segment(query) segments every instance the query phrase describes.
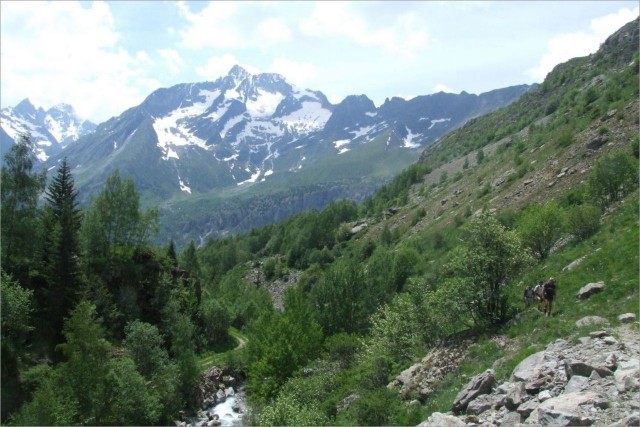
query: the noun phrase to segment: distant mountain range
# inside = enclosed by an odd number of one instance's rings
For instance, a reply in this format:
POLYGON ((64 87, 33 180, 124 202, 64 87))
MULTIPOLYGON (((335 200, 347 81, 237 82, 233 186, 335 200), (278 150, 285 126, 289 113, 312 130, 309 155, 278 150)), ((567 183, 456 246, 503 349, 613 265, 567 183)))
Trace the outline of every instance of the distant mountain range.
POLYGON ((479 95, 439 93, 406 100, 396 97, 386 100, 378 109, 366 95, 349 96, 337 105, 331 104, 321 92, 293 86, 282 75, 269 73, 253 75, 235 65, 227 75, 212 82, 181 84, 154 91, 140 104, 86 132, 87 126, 71 119, 53 121, 54 111, 37 110, 26 100, 13 109, 3 110, 3 135, 15 136, 18 123, 30 130, 37 143, 37 155, 44 167, 51 168, 63 157, 69 158, 83 199, 98 191, 107 177, 117 168, 124 177, 132 177, 146 204, 160 206, 167 234, 180 229, 179 241, 206 236, 217 236, 249 229, 310 208, 321 208, 336 197, 361 200, 417 158, 425 147, 468 120, 507 105, 535 86, 523 85, 496 90, 479 95), (257 203, 263 208, 248 208, 257 203), (59 125, 46 127, 49 122, 59 125))
POLYGON ((29 133, 35 145, 35 154, 38 159, 43 162, 59 153, 67 146, 81 137, 94 131, 96 126, 93 122, 79 118, 71 105, 61 103, 46 111, 40 107, 36 108, 27 98, 14 107, 5 108, 0 111, 0 147, 3 154, 10 148, 19 133, 29 133))

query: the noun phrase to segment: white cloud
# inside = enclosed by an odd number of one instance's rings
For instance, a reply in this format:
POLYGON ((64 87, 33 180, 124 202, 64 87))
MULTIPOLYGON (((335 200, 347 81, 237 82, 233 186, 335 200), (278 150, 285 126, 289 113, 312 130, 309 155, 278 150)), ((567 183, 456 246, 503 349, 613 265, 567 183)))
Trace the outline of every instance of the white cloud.
POLYGON ((120 111, 142 101, 143 97, 150 89, 158 87, 158 82, 147 77, 144 70, 148 69, 151 61, 147 53, 139 52, 134 55, 119 47, 120 35, 115 29, 113 17, 107 3, 95 2, 85 8, 79 2, 3 2, 1 22, 1 65, 3 101, 14 105, 27 95, 37 105, 47 108, 60 102, 66 102, 72 105, 80 115, 98 121, 108 118, 113 111, 120 111))
POLYGON ((452 93, 456 93, 456 91, 445 85, 441 83, 436 84, 436 85, 434 89, 436 93, 439 92, 452 93))
POLYGON ((179 74, 181 70, 184 65, 184 61, 181 56, 179 52, 173 49, 159 49, 158 52, 160 56, 164 59, 166 68, 174 75, 179 74))
POLYGON ((302 33, 310 36, 321 37, 344 37, 358 45, 378 47, 392 53, 399 54, 413 60, 420 49, 426 46, 428 38, 424 23, 420 21, 416 14, 409 13, 397 16, 391 26, 381 28, 370 24, 361 16, 357 15, 354 11, 348 9, 349 4, 342 2, 317 2, 310 18, 302 21, 299 27, 302 33))
POLYGON ((222 76, 226 76, 230 70, 235 65, 240 65, 250 73, 253 74, 257 74, 261 71, 256 67, 249 64, 242 64, 234 55, 228 54, 222 54, 224 55, 210 57, 204 66, 199 66, 195 68, 195 73, 208 81, 213 81, 222 76))
POLYGON ((281 20, 273 18, 268 18, 260 23, 257 27, 257 31, 261 39, 266 42, 277 43, 288 41, 291 37, 291 30, 281 20))
POLYGON ((639 13, 639 7, 632 10, 628 8, 624 8, 615 13, 591 20, 590 30, 588 32, 582 31, 563 34, 549 41, 547 52, 542 57, 536 67, 528 70, 528 74, 536 81, 542 81, 546 76, 555 66, 572 58, 577 57, 585 56, 595 52, 606 39, 610 35, 624 25, 637 17, 639 13))
POLYGON ((178 2, 177 5, 180 11, 190 25, 187 29, 179 32, 182 38, 182 43, 185 47, 197 49, 206 47, 229 48, 241 47, 246 44, 242 37, 241 33, 234 28, 232 19, 237 9, 236 3, 229 1, 221 1, 219 2, 211 2, 201 11, 197 13, 192 12, 184 2, 178 2))
POLYGON ((270 72, 274 72, 282 75, 290 82, 303 87, 314 80, 318 74, 317 68, 312 64, 293 61, 285 58, 280 57, 274 60, 269 69, 270 72))

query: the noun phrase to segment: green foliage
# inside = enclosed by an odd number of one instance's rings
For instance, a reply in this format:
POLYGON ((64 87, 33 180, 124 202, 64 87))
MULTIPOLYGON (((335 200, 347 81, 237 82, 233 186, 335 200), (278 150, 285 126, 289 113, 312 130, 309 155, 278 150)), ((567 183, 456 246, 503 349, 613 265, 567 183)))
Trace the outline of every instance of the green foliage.
POLYGON ((498 324, 504 321, 508 315, 508 308, 504 289, 511 284, 515 276, 531 262, 531 258, 523 248, 518 236, 514 232, 506 230, 492 215, 484 214, 471 220, 466 227, 463 244, 454 249, 451 260, 446 267, 446 278, 440 288, 445 295, 440 296, 452 306, 447 317, 470 318, 479 326, 498 324))
POLYGON ((531 249, 536 256, 540 259, 545 259, 549 254, 554 244, 560 237, 564 227, 563 216, 557 203, 553 202, 548 202, 542 205, 532 205, 523 212, 519 220, 518 227, 518 231, 524 244, 531 249))
POLYGON ((371 391, 361 396, 354 404, 354 410, 357 425, 368 426, 374 426, 389 425, 389 421, 395 414, 396 408, 400 406, 399 398, 397 393, 385 388, 375 390, 371 391))
POLYGON ((35 248, 38 241, 36 237, 38 228, 36 212, 39 194, 44 190, 46 173, 33 173, 34 157, 32 150, 33 145, 30 134, 23 134, 18 137, 16 142, 5 156, 1 170, 0 189, 1 211, 1 263, 4 270, 10 273, 19 273, 21 268, 31 259, 35 248))
POLYGON ((322 334, 320 327, 315 320, 309 303, 301 290, 294 288, 289 288, 285 295, 285 313, 266 312, 252 324, 249 333, 249 340, 246 350, 248 361, 248 387, 254 399, 264 402, 274 397, 288 378, 315 355, 321 344, 322 334))
POLYGON ((603 155, 597 162, 591 172, 588 179, 588 191, 594 202, 604 210, 613 203, 618 201, 637 188, 638 182, 638 164, 633 158, 624 152, 614 152, 616 153, 603 155))
POLYGON ((600 218, 601 214, 600 209, 592 205, 586 204, 572 207, 568 214, 568 224, 570 233, 572 234, 581 240, 585 239, 596 233, 600 227, 600 218))
POLYGON ((43 253, 43 264, 47 279, 47 285, 40 297, 44 300, 58 302, 45 308, 53 336, 57 335, 62 328, 63 319, 77 302, 77 293, 79 285, 79 264, 80 248, 79 233, 82 221, 82 215, 78 206, 77 195, 71 170, 65 158, 61 162, 56 175, 48 186, 45 196, 47 204, 45 208, 42 222, 44 226, 43 253))
POLYGON ((131 250, 137 246, 144 244, 147 240, 157 229, 158 214, 156 210, 149 210, 143 213, 139 211, 139 196, 131 179, 122 179, 117 169, 107 180, 103 189, 98 195, 87 212, 83 227, 84 248, 89 257, 109 259, 113 257, 117 248, 127 249, 131 250))
POLYGON ((396 295, 390 304, 380 308, 371 318, 371 329, 367 340, 364 345, 364 352, 371 356, 380 355, 388 356, 397 362, 409 362, 413 355, 413 351, 420 343, 421 336, 420 332, 421 324, 417 308, 413 301, 411 296, 406 293, 396 295))
MULTIPOLYGON (((379 305, 387 300, 391 284, 378 280, 372 284, 365 276, 361 268, 352 260, 344 258, 333 263, 321 278, 311 292, 311 299, 319 322, 322 326, 325 335, 331 335, 341 332, 363 332, 368 328, 370 315, 376 310, 379 305)), ((382 261, 386 263, 386 270, 389 271, 388 259, 382 261)))
POLYGON ((310 405, 308 406, 298 403, 292 395, 284 394, 279 396, 274 402, 263 410, 260 414, 258 425, 267 426, 318 426, 331 425, 329 419, 318 409, 310 405))
POLYGON ((202 325, 201 330, 203 337, 206 342, 208 347, 224 347, 229 340, 227 331, 231 324, 231 314, 221 302, 214 298, 208 297, 203 300, 198 309, 200 324, 202 325))
POLYGON ((32 324, 33 300, 33 291, 24 288, 10 276, 3 272, 1 274, 0 288, 1 310, 1 324, 2 374, 1 391, 2 406, 2 419, 6 419, 7 415, 17 409, 23 397, 23 388, 20 382, 20 371, 23 367, 28 356, 28 337, 33 328, 32 324))

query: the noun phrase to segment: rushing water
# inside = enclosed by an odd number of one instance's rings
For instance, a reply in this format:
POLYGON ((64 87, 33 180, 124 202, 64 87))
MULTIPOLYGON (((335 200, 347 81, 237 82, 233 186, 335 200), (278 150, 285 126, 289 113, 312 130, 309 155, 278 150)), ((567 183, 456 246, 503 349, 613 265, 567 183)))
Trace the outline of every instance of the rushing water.
POLYGON ((244 391, 240 391, 238 395, 230 396, 223 402, 212 406, 203 411, 199 411, 197 416, 188 419, 183 425, 197 427, 203 427, 212 425, 229 426, 242 426, 242 418, 246 409, 244 391), (239 408, 239 411, 235 411, 233 407, 239 408), (210 414, 214 420, 208 419, 210 414))
POLYGON ((226 399, 225 402, 216 405, 209 409, 210 412, 212 412, 218 416, 221 422, 221 426, 238 426, 242 425, 242 413, 236 412, 233 409, 237 402, 237 398, 233 396, 226 399))

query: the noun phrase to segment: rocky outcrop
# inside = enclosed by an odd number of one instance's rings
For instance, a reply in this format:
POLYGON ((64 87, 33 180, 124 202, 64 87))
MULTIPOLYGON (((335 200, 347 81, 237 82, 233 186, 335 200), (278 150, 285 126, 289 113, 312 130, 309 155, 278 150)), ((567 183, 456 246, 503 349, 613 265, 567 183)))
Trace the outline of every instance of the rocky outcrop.
POLYGON ((214 366, 203 373, 199 381, 196 395, 197 403, 200 408, 205 409, 217 404, 225 401, 227 397, 234 395, 237 387, 240 383, 244 381, 245 376, 243 372, 223 367, 214 366))
MULTIPOLYGON (((469 403, 475 400, 478 396, 485 395, 491 392, 494 381, 494 371, 490 369, 473 378, 461 392, 459 392, 454 401, 452 407, 452 411, 457 412, 467 409, 469 403)), ((480 410, 477 406, 474 410, 478 413, 484 412, 484 409, 480 410)), ((484 401, 481 407, 484 408, 488 402, 484 401)), ((487 409, 493 405, 489 404, 486 408, 487 409)))
POLYGON ((602 281, 594 283, 590 283, 584 286, 580 289, 576 295, 576 298, 581 300, 586 299, 593 295, 593 294, 598 293, 603 291, 605 287, 605 283, 602 281))
POLYGON ((413 365, 400 373, 395 380, 388 384, 387 388, 398 391, 404 399, 415 398, 424 401, 433 393, 438 383, 449 373, 457 369, 460 362, 466 355, 466 349, 470 345, 470 341, 466 340, 456 340, 452 342, 444 343, 440 346, 433 349, 419 362, 413 365))
POLYGON ((489 370, 473 378, 455 399, 452 412, 447 414, 435 413, 419 426, 427 427, 441 425, 459 426, 468 425, 487 427, 497 425, 535 425, 618 426, 639 425, 640 417, 640 335, 628 325, 624 324, 615 330, 597 330, 579 339, 577 344, 560 339, 550 344, 542 351, 531 355, 515 367, 508 381, 488 386, 493 383, 493 373, 489 370))

